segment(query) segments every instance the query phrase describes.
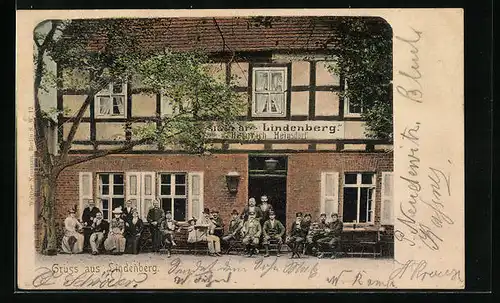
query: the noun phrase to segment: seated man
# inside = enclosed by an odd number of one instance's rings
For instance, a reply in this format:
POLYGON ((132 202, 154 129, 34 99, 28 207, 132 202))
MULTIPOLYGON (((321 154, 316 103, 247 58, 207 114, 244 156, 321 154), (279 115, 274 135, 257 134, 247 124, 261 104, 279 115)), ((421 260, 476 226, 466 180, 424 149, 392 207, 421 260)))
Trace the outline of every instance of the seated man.
POLYGON ((299 249, 300 249, 300 245, 304 242, 306 235, 303 228, 302 221, 302 214, 303 213, 300 212, 296 213, 296 219, 294 223, 292 223, 291 230, 289 235, 287 239, 287 245, 291 248, 292 252, 292 254, 291 258, 294 258, 296 256, 300 258, 299 249))
POLYGON ((217 210, 213 210, 215 211, 212 211, 212 219, 211 219, 215 226, 214 233, 214 235, 220 238, 222 238, 224 233, 224 224, 222 219, 219 215, 219 213, 217 210))
POLYGON ((84 237, 82 234, 82 230, 83 226, 76 218, 76 212, 73 208, 69 212, 69 216, 64 220, 65 231, 64 236, 62 240, 62 251, 69 254, 80 253, 83 251, 84 237))
POLYGON ((220 251, 221 253, 220 244, 220 238, 214 235, 215 226, 210 217, 210 212, 208 208, 204 208, 203 215, 197 222, 195 225, 196 231, 198 232, 197 237, 197 241, 207 241, 208 245, 209 253, 210 256, 221 256, 220 251))
POLYGON ((241 235, 240 232, 243 226, 243 222, 242 221, 239 217, 238 211, 234 209, 231 214, 232 215, 232 219, 229 223, 228 234, 222 237, 223 242, 226 244, 231 240, 239 240, 241 235))
POLYGON ((140 219, 137 209, 133 208, 131 212, 132 218, 129 222, 125 222, 126 230, 126 244, 125 253, 132 254, 139 254, 139 247, 141 234, 143 230, 144 226, 142 219, 140 219))
POLYGON ((285 228, 281 222, 275 219, 275 213, 271 210, 269 213, 269 219, 264 223, 263 230, 264 237, 263 242, 263 246, 264 244, 266 250, 265 257, 269 257, 269 242, 273 239, 277 241, 277 252, 276 256, 279 257, 280 253, 281 246, 283 242, 282 239, 283 235, 285 232, 285 228))
MULTIPOLYGON (((82 216, 82 220, 81 220, 84 227, 89 227, 92 225, 97 213, 101 211, 97 208, 94 200, 90 199, 88 200, 87 201, 87 207, 84 208, 82 216)), ((92 229, 90 228, 84 228, 83 234, 84 236, 84 247, 86 250, 89 246, 90 242, 89 242, 91 234, 92 234, 92 229)))
POLYGON ((95 215, 96 216, 91 226, 90 244, 93 256, 99 254, 99 247, 103 242, 107 235, 109 231, 109 223, 105 220, 103 218, 102 212, 98 211, 95 215))
POLYGON ((113 213, 114 217, 111 221, 110 226, 110 230, 107 238, 104 242, 105 249, 113 254, 123 254, 125 250, 126 239, 124 238, 125 222, 121 219, 122 211, 120 207, 114 209, 112 213, 113 213))
MULTIPOLYGON (((343 222, 338 219, 338 215, 335 213, 331 215, 332 219, 329 228, 325 230, 325 236, 317 240, 318 245, 325 247, 331 250, 332 254, 331 258, 333 259, 337 258, 339 248, 341 239, 341 235, 343 230, 343 222)), ((321 258, 325 255, 322 252, 317 258, 321 258)))
POLYGON ((246 256, 252 256, 259 243, 259 239, 261 235, 262 230, 259 219, 255 217, 257 216, 255 211, 250 211, 249 214, 248 219, 243 225, 242 230, 242 234, 243 238, 242 242, 246 249, 246 256))
POLYGON ((172 219, 172 215, 170 211, 167 211, 165 215, 165 220, 162 221, 160 225, 160 230, 162 234, 164 243, 167 250, 167 257, 171 257, 171 250, 172 246, 176 246, 176 244, 174 240, 174 232, 180 228, 178 222, 172 219))
POLYGON ((327 214, 323 213, 320 216, 319 221, 317 222, 312 223, 307 236, 306 239, 306 253, 310 253, 311 254, 315 251, 317 251, 317 240, 325 236, 325 229, 329 226, 326 222, 326 215, 327 214))

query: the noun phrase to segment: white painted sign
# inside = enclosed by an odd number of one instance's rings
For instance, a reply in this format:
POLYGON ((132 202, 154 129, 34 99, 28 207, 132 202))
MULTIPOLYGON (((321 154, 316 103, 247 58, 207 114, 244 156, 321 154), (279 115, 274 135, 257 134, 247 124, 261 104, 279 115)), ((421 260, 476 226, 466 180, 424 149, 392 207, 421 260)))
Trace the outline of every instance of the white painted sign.
POLYGON ((222 127, 214 125, 209 132, 210 138, 217 139, 223 139, 247 141, 278 140, 286 141, 293 140, 317 140, 340 139, 344 139, 344 122, 334 121, 252 121, 245 124, 247 125, 236 125, 225 129, 222 127))

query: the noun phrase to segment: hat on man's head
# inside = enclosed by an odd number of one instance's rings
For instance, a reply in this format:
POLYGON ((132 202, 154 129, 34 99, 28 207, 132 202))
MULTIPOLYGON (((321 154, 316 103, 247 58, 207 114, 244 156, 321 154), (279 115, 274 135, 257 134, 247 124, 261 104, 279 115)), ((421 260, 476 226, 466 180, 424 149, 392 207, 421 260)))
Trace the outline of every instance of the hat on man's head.
POLYGON ((231 214, 234 215, 238 215, 238 211, 235 209, 233 209, 231 214))
POLYGON ((194 221, 195 222, 198 220, 194 217, 193 217, 189 219, 188 222, 189 224, 194 221))
POLYGON ((210 214, 210 212, 209 208, 204 208, 204 209, 203 213, 206 214, 210 214))
POLYGON ((296 215, 296 217, 302 217, 303 215, 303 213, 301 212, 297 212, 296 215))
POLYGON ((119 207, 115 208, 112 212, 114 214, 121 214, 122 212, 122 211, 121 207, 119 207))
POLYGON ((263 202, 267 202, 268 201, 268 197, 266 195, 262 195, 264 196, 261 196, 261 201, 263 202))
POLYGON ((269 211, 269 216, 274 215, 275 215, 275 212, 272 210, 269 211))

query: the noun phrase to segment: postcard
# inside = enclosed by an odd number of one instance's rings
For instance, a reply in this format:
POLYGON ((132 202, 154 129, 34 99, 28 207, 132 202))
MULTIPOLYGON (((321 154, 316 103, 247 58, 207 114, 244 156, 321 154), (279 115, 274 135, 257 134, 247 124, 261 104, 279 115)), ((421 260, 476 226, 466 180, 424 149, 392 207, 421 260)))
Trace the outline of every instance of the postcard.
POLYGON ((298 289, 461 289, 465 287, 464 209, 464 86, 463 9, 344 9, 260 10, 21 10, 17 12, 16 109, 17 121, 17 285, 20 290, 61 290, 298 289))

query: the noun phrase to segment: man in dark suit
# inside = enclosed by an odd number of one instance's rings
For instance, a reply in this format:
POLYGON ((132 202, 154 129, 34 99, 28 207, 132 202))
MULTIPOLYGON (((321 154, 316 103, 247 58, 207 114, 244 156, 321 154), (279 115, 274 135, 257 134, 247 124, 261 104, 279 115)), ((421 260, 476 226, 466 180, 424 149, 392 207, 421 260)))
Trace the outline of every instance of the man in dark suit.
POLYGON ((90 199, 87 203, 87 207, 83 210, 82 217, 82 222, 84 227, 84 249, 88 248, 90 244, 89 240, 92 232, 90 228, 87 227, 89 227, 93 224, 95 217, 96 219, 96 214, 100 212, 100 209, 96 207, 94 200, 90 199))
POLYGON ((263 230, 263 244, 265 248, 266 252, 265 257, 269 257, 269 244, 270 240, 277 240, 277 252, 276 256, 279 257, 280 255, 280 251, 283 240, 282 238, 285 232, 285 228, 281 222, 275 219, 275 213, 271 210, 269 213, 269 219, 264 223, 263 230))
POLYGON ((248 219, 249 215, 250 212, 254 212, 254 213, 255 218, 259 220, 259 223, 262 217, 262 209, 261 211, 260 207, 256 206, 256 201, 253 197, 249 199, 248 204, 244 209, 241 214, 241 217, 245 223, 248 219))
POLYGON ((162 208, 160 208, 160 202, 157 198, 153 202, 153 206, 148 212, 147 221, 150 225, 149 226, 152 238, 153 252, 159 252, 163 240, 162 234, 159 228, 163 220, 165 220, 165 214, 162 208))
POLYGON ((134 209, 133 200, 127 200, 126 203, 126 207, 123 209, 122 218, 125 222, 129 222, 131 221, 133 217, 132 213, 134 209))
POLYGON ((224 234, 224 224, 222 219, 219 215, 219 211, 215 210, 213 210, 212 213, 212 219, 211 219, 215 226, 214 233, 214 235, 222 239, 224 234))
MULTIPOLYGON (((341 239, 341 235, 343 230, 343 222, 338 218, 338 214, 335 213, 331 215, 332 219, 329 228, 325 230, 326 236, 322 238, 317 241, 318 245, 327 246, 331 250, 332 254, 331 258, 333 259, 337 258, 339 248, 341 239)), ((323 253, 318 256, 318 258, 322 258, 324 255, 323 253)))
POLYGON ((305 231, 302 224, 303 215, 301 212, 297 212, 299 213, 296 213, 296 218, 295 222, 293 222, 291 226, 290 233, 287 240, 287 245, 291 248, 292 252, 291 258, 297 257, 300 258, 300 254, 299 251, 300 247, 303 243, 305 241, 306 235, 305 231))
POLYGON ((91 229, 90 243, 93 255, 97 255, 99 252, 99 248, 107 236, 107 235, 109 231, 109 223, 105 220, 104 220, 101 212, 98 212, 91 226, 92 230, 91 229))

